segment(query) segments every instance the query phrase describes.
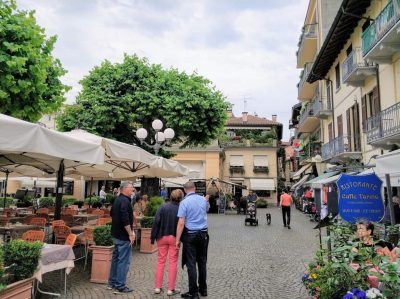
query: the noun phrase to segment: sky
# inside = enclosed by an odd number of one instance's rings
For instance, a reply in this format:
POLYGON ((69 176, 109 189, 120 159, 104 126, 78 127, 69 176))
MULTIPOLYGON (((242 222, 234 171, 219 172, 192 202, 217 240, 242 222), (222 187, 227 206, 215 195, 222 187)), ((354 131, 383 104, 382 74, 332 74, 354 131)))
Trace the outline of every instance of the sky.
POLYGON ((60 59, 64 67, 68 72, 62 81, 73 88, 67 95, 67 103, 72 103, 80 90, 79 80, 95 66, 107 59, 113 62, 121 62, 125 53, 148 58, 151 63, 161 64, 167 68, 173 67, 189 73, 196 72, 212 81, 233 105, 233 111, 236 116, 244 111, 271 119, 271 114, 277 114, 279 120, 284 126, 284 141, 289 138, 288 122, 291 114, 291 108, 297 101, 297 87, 300 70, 296 69, 296 55, 297 45, 309 0, 118 0, 17 0, 18 7, 25 10, 35 10, 38 24, 46 29, 46 35, 58 35, 53 55, 60 59))

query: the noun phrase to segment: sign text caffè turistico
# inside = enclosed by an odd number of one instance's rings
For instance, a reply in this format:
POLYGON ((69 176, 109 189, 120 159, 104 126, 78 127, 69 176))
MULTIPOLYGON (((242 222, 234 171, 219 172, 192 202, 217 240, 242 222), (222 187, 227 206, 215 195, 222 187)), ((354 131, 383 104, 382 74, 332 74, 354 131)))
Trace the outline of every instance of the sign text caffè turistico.
POLYGON ((354 224, 359 220, 363 219, 376 222, 381 220, 384 215, 384 205, 381 192, 382 182, 375 174, 359 175, 352 175, 342 174, 337 181, 339 202, 339 214, 344 220, 354 224))

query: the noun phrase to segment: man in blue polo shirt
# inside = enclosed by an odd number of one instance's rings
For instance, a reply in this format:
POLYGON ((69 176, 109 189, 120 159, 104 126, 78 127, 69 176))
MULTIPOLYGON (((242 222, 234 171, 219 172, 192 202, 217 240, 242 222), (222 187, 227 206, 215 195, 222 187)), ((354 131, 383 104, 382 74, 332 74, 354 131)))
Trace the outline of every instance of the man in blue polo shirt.
POLYGON ((186 196, 179 206, 178 215, 179 219, 177 229, 176 244, 179 248, 181 239, 183 243, 183 258, 185 261, 188 271, 189 287, 189 291, 181 295, 182 298, 199 298, 199 293, 203 296, 207 296, 206 270, 208 244, 209 240, 207 220, 207 213, 209 206, 208 199, 195 193, 195 186, 193 182, 190 181, 184 184, 184 188, 186 196), (197 283, 197 275, 196 262, 198 268, 199 286, 197 283))

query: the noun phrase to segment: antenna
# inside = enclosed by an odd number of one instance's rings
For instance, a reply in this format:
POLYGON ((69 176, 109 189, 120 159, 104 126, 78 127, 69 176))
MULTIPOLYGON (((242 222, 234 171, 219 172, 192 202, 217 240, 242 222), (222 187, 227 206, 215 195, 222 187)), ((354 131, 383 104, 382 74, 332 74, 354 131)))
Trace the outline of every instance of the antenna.
POLYGON ((250 96, 244 95, 243 98, 243 112, 247 112, 247 106, 248 100, 252 99, 251 98, 250 96))

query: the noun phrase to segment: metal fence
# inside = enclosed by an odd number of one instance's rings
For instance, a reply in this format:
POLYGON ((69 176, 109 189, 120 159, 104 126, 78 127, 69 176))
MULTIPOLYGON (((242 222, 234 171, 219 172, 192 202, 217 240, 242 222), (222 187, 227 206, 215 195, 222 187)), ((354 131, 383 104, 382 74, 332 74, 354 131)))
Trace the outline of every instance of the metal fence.
POLYGON ((367 119, 367 143, 372 143, 377 141, 383 139, 396 135, 400 134, 400 102, 399 102, 382 111, 376 115, 367 119))

